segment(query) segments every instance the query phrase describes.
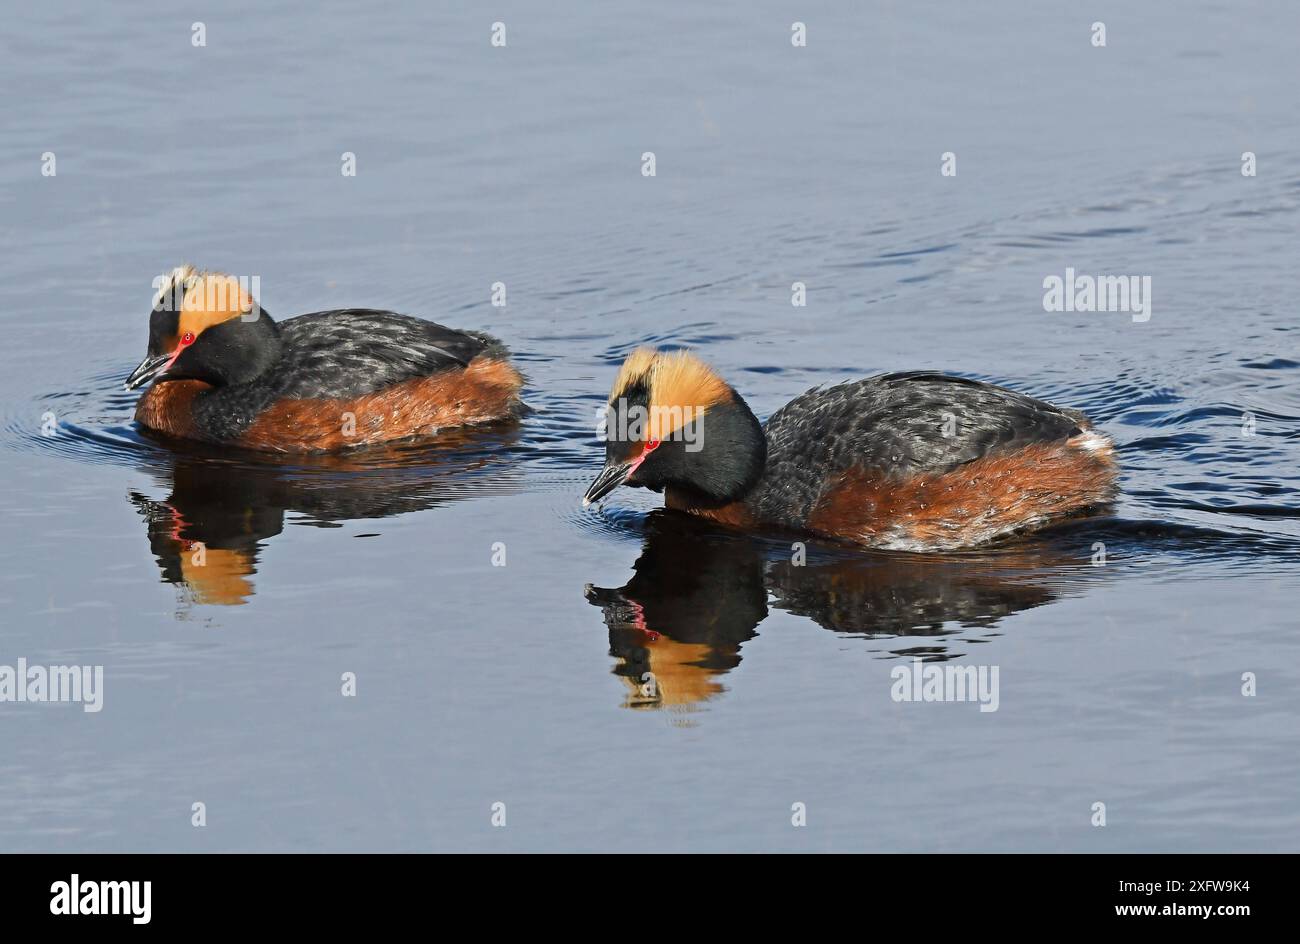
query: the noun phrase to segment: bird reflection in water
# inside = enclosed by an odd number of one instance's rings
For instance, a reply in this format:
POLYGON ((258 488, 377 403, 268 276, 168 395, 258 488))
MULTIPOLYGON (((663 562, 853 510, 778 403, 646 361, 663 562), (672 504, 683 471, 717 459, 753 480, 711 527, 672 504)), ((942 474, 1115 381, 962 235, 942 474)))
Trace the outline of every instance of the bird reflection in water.
POLYGON ((1099 577, 1103 569, 1091 567, 1088 541, 1046 534, 982 551, 940 555, 870 552, 807 544, 806 560, 796 563, 794 545, 723 530, 676 512, 660 509, 646 516, 643 549, 628 583, 616 590, 586 586, 587 601, 603 610, 615 672, 627 684, 626 708, 668 708, 687 713, 725 690, 721 677, 741 664, 741 647, 755 635, 770 606, 809 618, 834 632, 870 637, 936 637, 933 644, 887 650, 890 655, 939 660, 955 656, 940 639, 969 630, 991 630, 1007 615, 1049 603, 1099 577))
POLYGON ((287 514, 293 522, 333 528, 356 519, 377 519, 435 507, 456 500, 512 489, 519 476, 517 463, 509 461, 509 448, 517 437, 517 427, 510 426, 446 431, 433 443, 392 445, 353 452, 277 458, 214 452, 170 441, 160 465, 149 469, 169 495, 160 501, 132 491, 129 498, 145 519, 151 549, 159 565, 163 580, 182 589, 182 604, 240 605, 254 595, 258 557, 265 542, 283 530, 287 514))

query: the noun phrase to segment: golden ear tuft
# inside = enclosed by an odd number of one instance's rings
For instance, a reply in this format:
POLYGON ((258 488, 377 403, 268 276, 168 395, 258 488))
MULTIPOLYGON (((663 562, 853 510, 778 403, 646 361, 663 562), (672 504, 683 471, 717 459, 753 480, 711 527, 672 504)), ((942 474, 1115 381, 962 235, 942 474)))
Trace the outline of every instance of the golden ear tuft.
POLYGON ((161 284, 153 299, 153 309, 160 310, 166 307, 171 307, 172 298, 183 299, 185 293, 195 282, 200 274, 192 264, 184 263, 161 275, 157 281, 161 284))
POLYGON ((688 351, 661 352, 642 347, 628 356, 616 379, 609 401, 613 405, 631 389, 641 387, 649 391, 649 437, 664 438, 714 405, 734 400, 734 395, 730 387, 705 361, 688 351))
POLYGON ((692 407, 702 410, 721 402, 730 401, 733 396, 730 387, 707 363, 689 351, 674 351, 656 356, 651 385, 651 405, 667 408, 674 407, 692 407))
POLYGON ((629 355, 620 369, 613 386, 609 400, 611 404, 635 386, 650 387, 650 375, 656 359, 660 354, 651 348, 639 348, 629 355))
POLYGON ((163 277, 163 283, 154 301, 155 310, 163 306, 165 300, 178 300, 179 332, 197 335, 207 328, 242 315, 253 310, 257 304, 240 279, 223 273, 197 270, 193 265, 185 264, 174 269, 163 277))

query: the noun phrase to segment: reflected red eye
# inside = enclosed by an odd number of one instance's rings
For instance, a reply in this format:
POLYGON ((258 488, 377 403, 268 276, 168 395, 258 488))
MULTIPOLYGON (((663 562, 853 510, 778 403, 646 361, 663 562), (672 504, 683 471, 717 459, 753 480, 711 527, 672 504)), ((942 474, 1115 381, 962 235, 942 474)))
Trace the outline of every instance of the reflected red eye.
POLYGON ((649 453, 658 448, 662 441, 658 439, 650 439, 645 446, 644 453, 649 453))
POLYGON ((186 332, 180 340, 181 345, 186 346, 192 344, 195 339, 195 335, 191 332, 186 332))

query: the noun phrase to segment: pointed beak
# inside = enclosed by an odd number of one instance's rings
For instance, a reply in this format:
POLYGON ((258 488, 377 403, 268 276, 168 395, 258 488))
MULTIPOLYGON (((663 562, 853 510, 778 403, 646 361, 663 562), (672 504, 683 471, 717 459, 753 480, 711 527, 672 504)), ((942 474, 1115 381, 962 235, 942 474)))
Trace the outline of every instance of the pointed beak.
POLYGON ((586 492, 583 499, 583 506, 585 507, 597 501, 619 486, 624 484, 639 463, 630 462, 626 463, 607 463, 586 492))
POLYGON ((171 353, 146 357, 132 372, 124 383, 125 390, 133 390, 155 379, 165 372, 174 358, 171 353))

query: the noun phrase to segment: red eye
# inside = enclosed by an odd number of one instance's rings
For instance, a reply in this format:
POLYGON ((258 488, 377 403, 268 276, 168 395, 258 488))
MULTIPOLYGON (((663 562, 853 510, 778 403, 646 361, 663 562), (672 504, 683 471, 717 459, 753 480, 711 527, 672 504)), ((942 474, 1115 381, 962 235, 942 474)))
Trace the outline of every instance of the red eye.
POLYGON ((661 439, 651 439, 646 444, 644 451, 647 454, 653 451, 659 447, 661 443, 661 439))
POLYGON ((193 343, 195 339, 195 335, 191 332, 186 332, 180 340, 181 345, 187 346, 193 343))

